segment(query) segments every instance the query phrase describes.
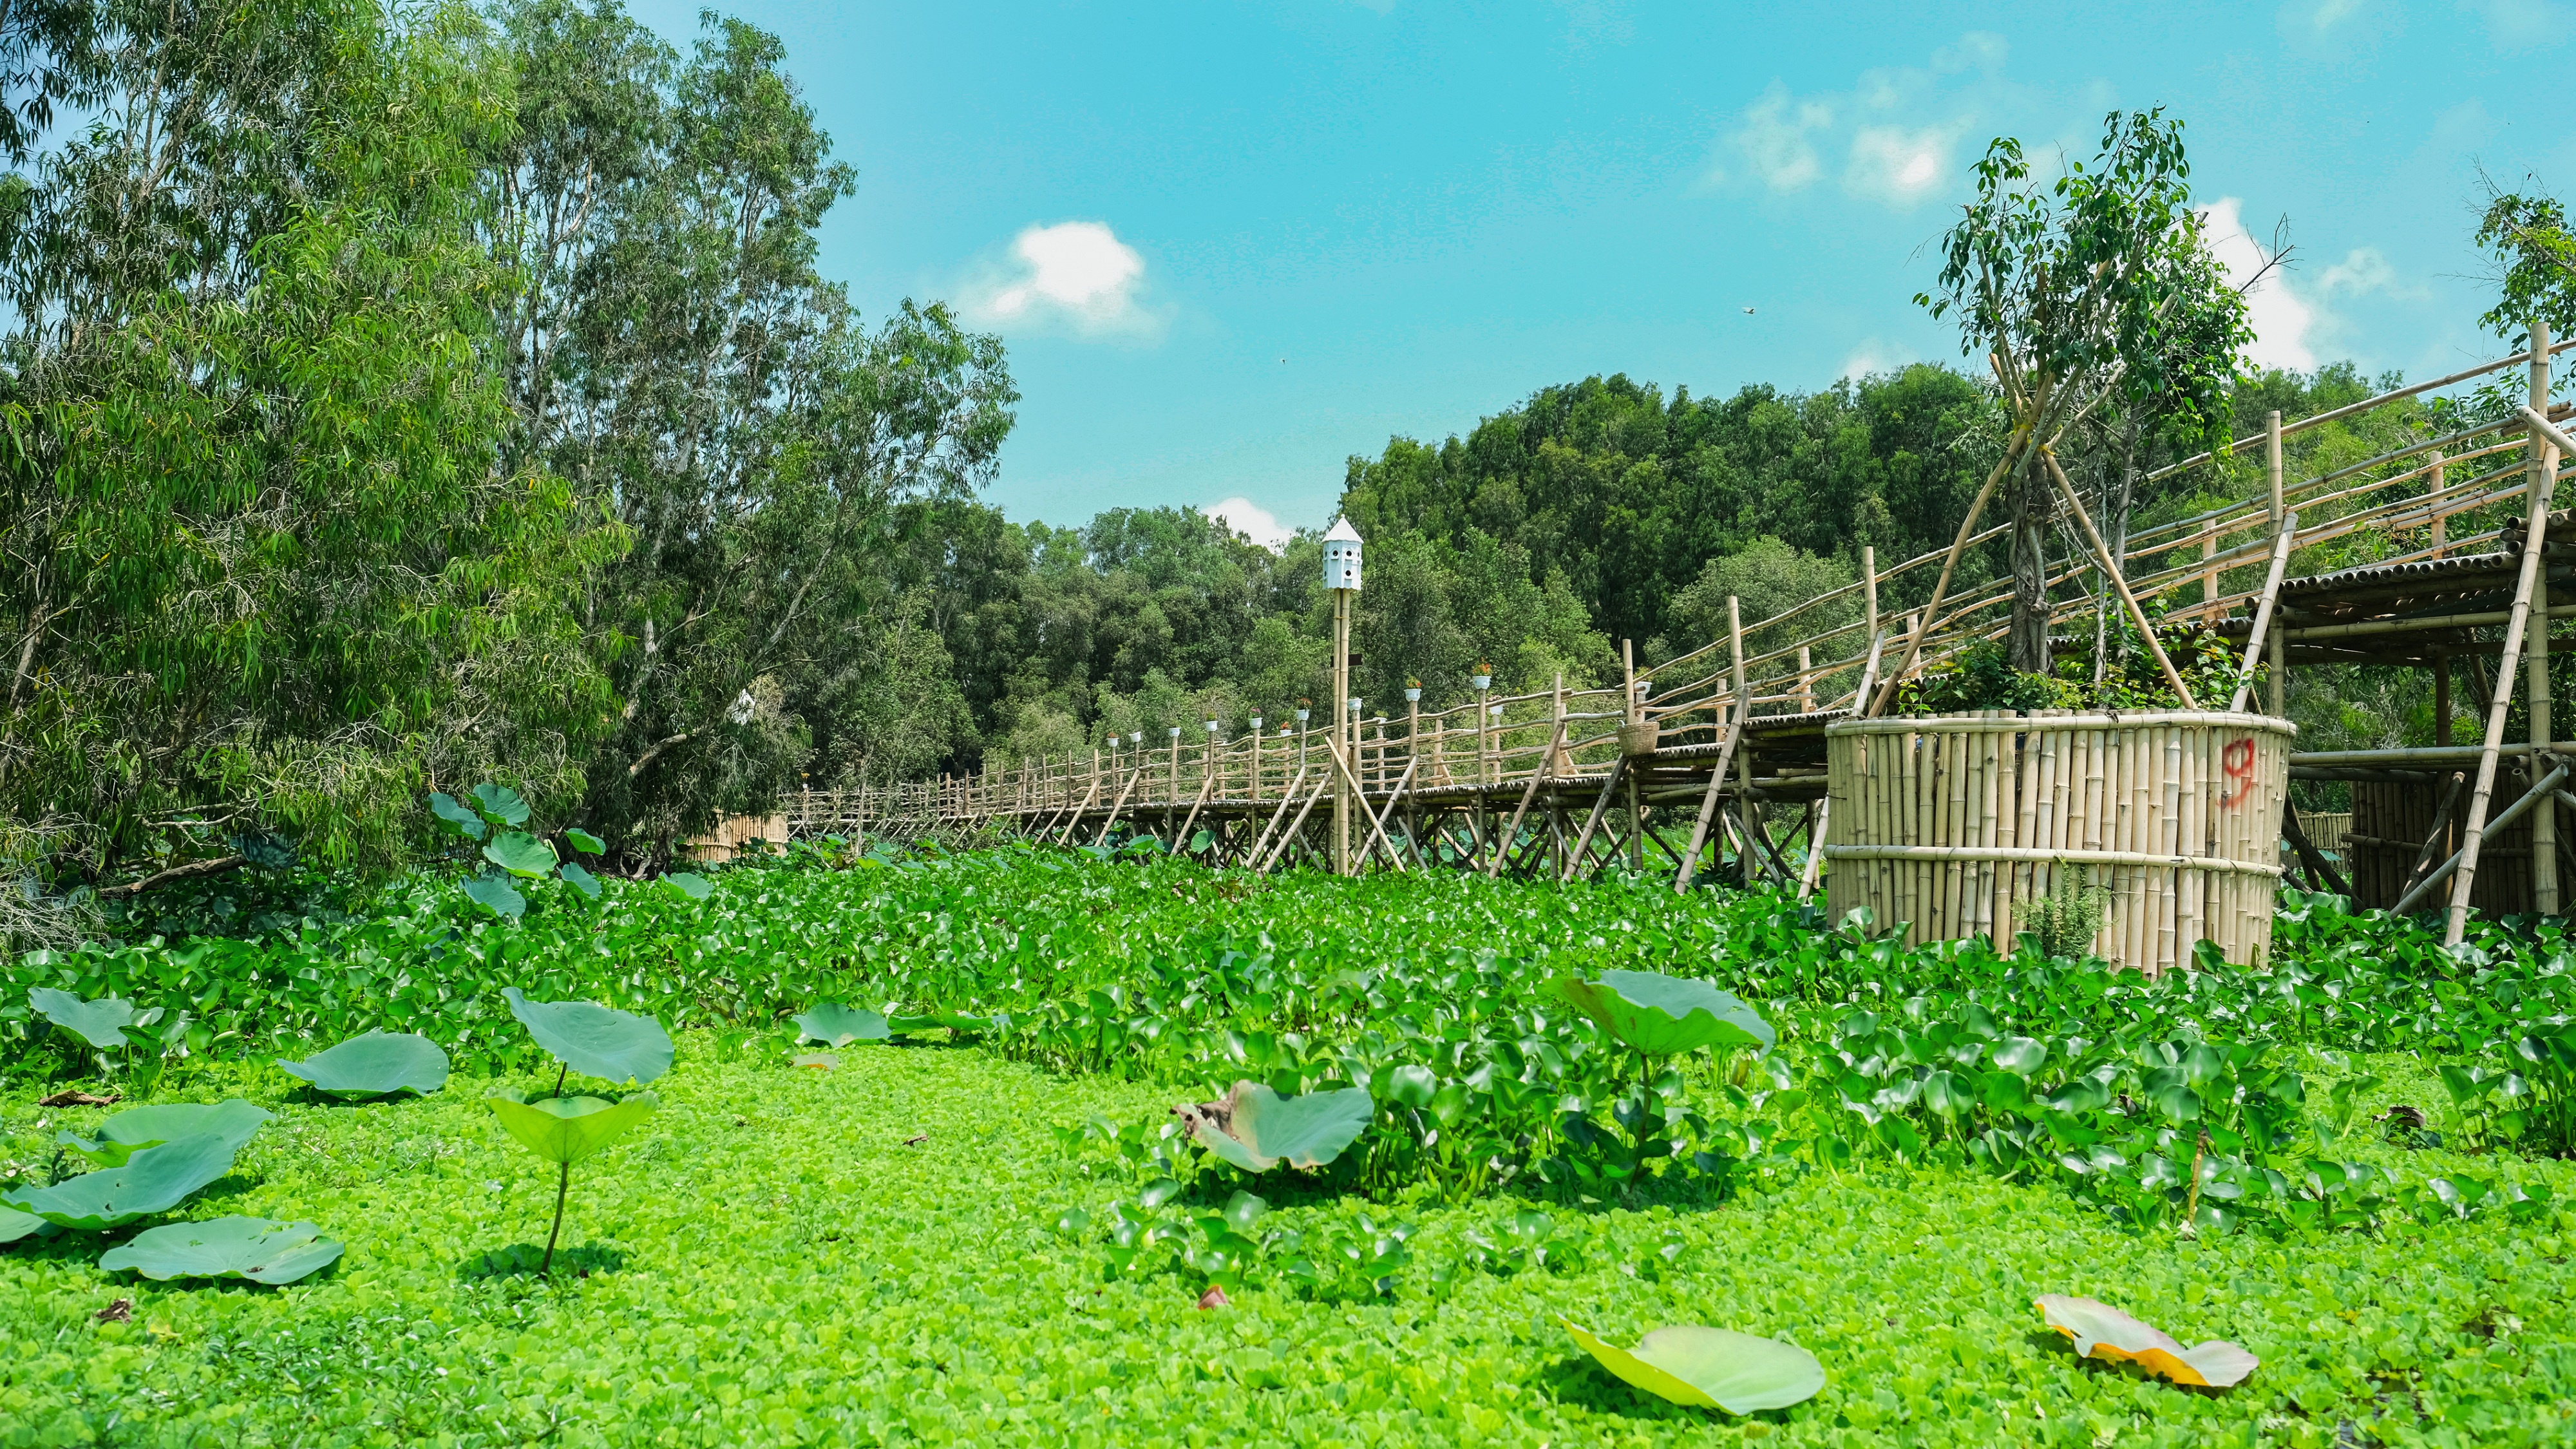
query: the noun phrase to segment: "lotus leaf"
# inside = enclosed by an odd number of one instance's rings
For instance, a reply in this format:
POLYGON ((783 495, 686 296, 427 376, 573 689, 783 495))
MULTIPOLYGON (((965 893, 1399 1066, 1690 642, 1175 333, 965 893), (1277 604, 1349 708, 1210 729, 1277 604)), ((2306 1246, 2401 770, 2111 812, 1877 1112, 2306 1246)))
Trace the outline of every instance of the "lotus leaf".
POLYGON ((488 828, 479 814, 453 797, 443 793, 432 793, 428 798, 429 807, 433 815, 448 828, 465 839, 478 841, 484 838, 488 828))
POLYGON ((710 898, 713 891, 712 883, 701 876, 686 872, 674 872, 663 875, 662 880, 690 900, 702 902, 710 898))
POLYGON ((552 874, 558 862, 555 851, 547 842, 531 834, 514 830, 497 833, 481 852, 484 859, 512 875, 525 879, 543 879, 552 874))
POLYGON ((1309 1170, 1330 1164, 1366 1128, 1375 1111, 1367 1089, 1347 1088, 1284 1099, 1266 1085, 1239 1080, 1224 1100, 1173 1108, 1197 1142, 1229 1163, 1253 1173, 1265 1172, 1282 1162, 1309 1170))
POLYGON ((1776 1042, 1775 1030, 1734 996, 1703 981, 1647 972, 1608 970, 1594 983, 1570 977, 1557 982, 1560 995, 1617 1041, 1648 1056, 1669 1056, 1706 1046, 1771 1048, 1776 1042))
POLYGON ((502 918, 515 920, 525 913, 526 903, 524 896, 511 885, 508 876, 500 874, 488 874, 463 882, 463 890, 466 895, 502 918))
POLYGON ((42 1218, 31 1212, 8 1206, 0 1206, 0 1246, 10 1243, 46 1230, 50 1225, 42 1218))
POLYGON ((207 1131, 134 1152, 123 1166, 76 1176, 45 1188, 22 1188, 0 1195, 0 1203, 20 1208, 59 1226, 99 1231, 170 1209, 229 1170, 236 1148, 223 1135, 207 1131))
POLYGON ((1820 1392, 1828 1380, 1820 1362, 1808 1350, 1774 1339, 1698 1325, 1667 1326, 1645 1334, 1632 1351, 1615 1348, 1569 1320, 1562 1320, 1575 1340, 1616 1376, 1638 1388, 1684 1406, 1712 1407, 1737 1415, 1798 1404, 1820 1392))
POLYGON ((602 894, 602 888, 598 880, 583 866, 575 862, 566 862, 560 866, 558 873, 561 879, 589 898, 596 899, 602 894))
POLYGON ((599 837, 577 827, 567 827, 562 833, 566 841, 579 853, 593 855, 604 854, 605 842, 599 837))
POLYGON ((245 1216, 229 1216, 200 1222, 176 1223, 150 1229, 102 1255, 97 1266, 103 1271, 132 1270, 154 1280, 230 1277, 277 1285, 298 1281, 337 1260, 344 1252, 342 1243, 321 1237, 319 1227, 308 1222, 286 1223, 245 1216))
POLYGON ((123 1029, 137 1023, 137 1012, 130 1003, 112 998, 88 1001, 58 989, 40 987, 29 990, 30 1006, 54 1025, 81 1037, 92 1046, 101 1049, 117 1048, 129 1045, 123 1029))
POLYGON ((110 1116, 100 1128, 98 1140, 85 1139, 70 1131, 60 1132, 56 1140, 104 1168, 122 1167, 137 1151, 206 1132, 224 1138, 230 1152, 236 1152, 272 1114, 238 1097, 217 1104, 165 1104, 136 1107, 110 1116))
POLYGON ((588 1096, 527 1100, 516 1092, 505 1091, 487 1099, 507 1132, 544 1160, 568 1166, 598 1153, 627 1131, 652 1116, 658 1105, 658 1098, 648 1090, 615 1102, 588 1096))
POLYGON ((509 787, 486 783, 475 786, 471 792, 473 804, 482 817, 495 827, 519 827, 529 818, 530 810, 523 798, 509 787))
POLYGON ((2044 1294, 2034 1301, 2048 1325, 2073 1340, 2080 1356, 2132 1361, 2149 1371, 2185 1385, 2224 1388, 2240 1383, 2259 1366, 2260 1359, 2233 1342, 2212 1340, 2188 1349, 2170 1336, 2094 1299, 2044 1294))
POLYGON ((513 1013, 539 1045, 572 1069, 613 1082, 649 1083, 668 1071, 675 1055, 672 1040, 657 1020, 581 1001, 546 1003, 529 1001, 516 986, 503 991, 513 1013))
POLYGON ((447 1053, 423 1035, 372 1030, 299 1062, 279 1061, 279 1068, 324 1092, 346 1099, 387 1095, 406 1090, 425 1095, 442 1089, 451 1072, 447 1053))
POLYGON ((800 1029, 799 1041, 813 1041, 837 1048, 854 1043, 889 1040, 892 1034, 887 1019, 877 1012, 846 1007, 828 1000, 791 1019, 800 1029))

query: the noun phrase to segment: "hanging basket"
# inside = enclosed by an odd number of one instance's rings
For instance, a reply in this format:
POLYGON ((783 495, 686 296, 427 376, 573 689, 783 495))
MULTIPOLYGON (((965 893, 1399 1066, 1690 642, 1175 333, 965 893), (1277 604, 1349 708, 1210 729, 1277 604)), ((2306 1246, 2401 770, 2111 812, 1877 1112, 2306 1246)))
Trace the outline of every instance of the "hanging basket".
POLYGON ((1990 711, 1960 715, 1839 721, 1827 728, 1830 807, 1828 901, 1835 918, 1864 905, 1881 928, 1905 922, 1907 944, 1984 935, 2004 944, 2035 924, 2034 904, 2056 892, 2094 889, 2102 921, 2090 948, 2104 959, 2153 974, 2190 963, 2196 942, 2210 939, 2230 961, 2255 962, 2267 955, 2274 898, 2281 878, 2280 829, 2293 724, 2261 715, 2209 712, 1990 711))

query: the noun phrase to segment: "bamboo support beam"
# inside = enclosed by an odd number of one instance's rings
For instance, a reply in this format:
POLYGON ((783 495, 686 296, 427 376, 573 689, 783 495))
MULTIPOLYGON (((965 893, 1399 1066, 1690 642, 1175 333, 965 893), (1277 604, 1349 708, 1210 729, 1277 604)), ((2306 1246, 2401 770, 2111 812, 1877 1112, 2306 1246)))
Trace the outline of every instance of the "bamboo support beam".
MULTIPOLYGON (((2513 677, 2528 623, 2527 617, 2542 562, 2548 499, 2536 494, 2531 498, 2522 560, 2490 706, 2486 731, 2461 849, 2455 857, 2452 894, 2445 927, 2444 946, 2455 945, 2464 937, 2471 893, 2510 702, 2513 677)), ((2430 890, 2430 882, 2418 890, 2430 890)))
MULTIPOLYGON (((2290 554, 2296 529, 2297 515, 2291 512, 2278 527, 2267 577, 2248 639, 2246 651, 2229 707, 2230 712, 2242 712, 2249 703, 2256 664, 2267 642, 2285 567, 2290 554)), ((2279 640, 2268 640, 2276 647, 2279 640)))
POLYGON ((1628 778, 1629 757, 1623 753, 1614 764, 1578 836, 1560 880, 1571 881, 1582 865, 1589 842, 1609 809, 1618 786, 1628 778))
MULTIPOLYGON (((2447 877, 2453 882, 2455 920, 2466 909, 2461 899, 2473 885, 2474 854, 2472 848, 2479 837, 2472 835, 2465 838, 2463 846, 2402 897, 2390 914, 2405 915, 2447 877)), ((2569 766, 2561 761, 2540 782, 2488 822, 2475 822, 2483 829, 2504 829, 2540 800, 2553 797, 2559 783, 2568 776, 2569 766)), ((2478 802, 2472 799, 2473 812, 2478 802)), ((2456 938, 2445 944, 2456 944, 2456 938)))
POLYGON ((2105 577, 2116 589, 2151 654, 2184 709, 2197 708, 2186 684, 2165 652, 2148 617, 2130 589, 2120 567, 2103 542, 2077 492, 2058 463, 2052 449, 2042 445, 2038 453, 2063 500, 2080 524, 2105 577))
MULTIPOLYGON (((1490 858, 1486 872, 1489 879, 1497 878, 1511 845, 1516 842, 1521 825, 1529 807, 1549 773, 1546 762, 1532 773, 1504 834, 1500 838, 1501 844, 1489 847, 1490 858)), ((1564 742, 1564 720, 1558 719, 1547 760, 1552 760, 1555 749, 1564 742)))

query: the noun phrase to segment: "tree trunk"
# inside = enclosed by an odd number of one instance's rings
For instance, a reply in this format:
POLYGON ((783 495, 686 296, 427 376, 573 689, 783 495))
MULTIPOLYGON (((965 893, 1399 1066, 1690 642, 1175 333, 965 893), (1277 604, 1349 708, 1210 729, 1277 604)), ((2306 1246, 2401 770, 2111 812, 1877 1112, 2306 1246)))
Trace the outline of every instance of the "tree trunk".
POLYGON ((2019 672, 2045 674, 2051 667, 2046 549, 2055 509, 2054 496, 2035 450, 2031 462, 2022 467, 2014 502, 2011 541, 2011 566, 2014 584, 2009 639, 2010 665, 2019 672))

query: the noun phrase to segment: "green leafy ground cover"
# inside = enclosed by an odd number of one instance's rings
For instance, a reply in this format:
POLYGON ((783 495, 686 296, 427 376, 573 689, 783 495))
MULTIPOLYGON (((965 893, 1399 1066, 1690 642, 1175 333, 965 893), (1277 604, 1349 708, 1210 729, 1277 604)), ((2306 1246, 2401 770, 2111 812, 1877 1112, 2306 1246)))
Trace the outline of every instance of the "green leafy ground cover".
MULTIPOLYGON (((247 1097, 278 1114, 180 1215, 311 1222, 348 1249, 333 1269, 288 1289, 133 1282, 94 1266, 106 1234, 61 1234, 0 1249, 0 1444, 246 1442, 1693 1442, 2545 1443, 2576 1433, 2566 1259, 2576 1178, 2551 1152, 2569 974, 2558 939, 2490 929, 2471 952, 2445 957, 2413 926, 2294 901, 2267 969, 2225 964, 2161 985, 1983 947, 1903 952, 1772 898, 1426 880, 1256 882, 1185 866, 1006 853, 910 866, 732 870, 707 898, 611 882, 601 897, 538 881, 514 924, 427 882, 394 909, 264 948, 226 941, 26 958, 9 984, 123 998, 177 1021, 160 1099, 247 1097), (554 1180, 495 1127, 486 1094, 552 1087, 554 1068, 511 1019, 506 985, 539 1000, 594 999, 686 1028, 657 1113, 583 1167, 554 1280, 535 1275, 554 1180), (1564 1334, 1560 1314, 1621 1342, 1676 1321, 1786 1337, 1819 1355, 1831 1381, 1814 1401, 1740 1421, 1647 1398, 1612 1379, 1564 1334), (1366 1088, 1374 1115, 1354 1146, 1320 1174, 1244 1173, 1193 1144, 1167 1110, 1252 1079, 1285 1094, 1366 1088), (1567 1004, 1561 982, 1636 967, 1713 980, 1777 1027, 1781 1048, 1640 1059, 1567 1004), (2265 1361, 2248 1384, 2214 1397, 2076 1359, 2030 1306, 2041 1292, 2102 1298, 2187 1341, 2232 1338, 2265 1361), (423 1031, 459 1062, 438 1094, 344 1105, 269 1065, 371 1029, 423 1031), (880 1014, 904 1042, 836 1044, 828 1071, 789 1066, 791 1041, 822 1000, 880 1014), (130 1296, 131 1323, 93 1317, 130 1296)), ((51 1143, 106 1114, 31 1105, 67 1080, 128 1081, 137 1068, 6 1005, 10 1180, 68 1172, 51 1143)))

